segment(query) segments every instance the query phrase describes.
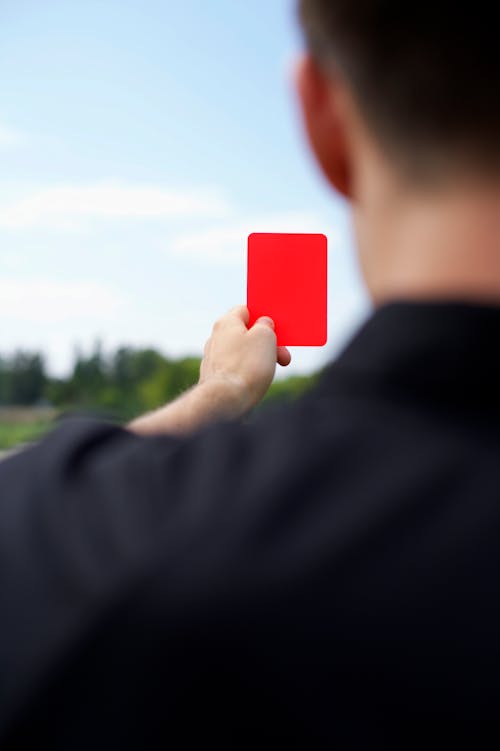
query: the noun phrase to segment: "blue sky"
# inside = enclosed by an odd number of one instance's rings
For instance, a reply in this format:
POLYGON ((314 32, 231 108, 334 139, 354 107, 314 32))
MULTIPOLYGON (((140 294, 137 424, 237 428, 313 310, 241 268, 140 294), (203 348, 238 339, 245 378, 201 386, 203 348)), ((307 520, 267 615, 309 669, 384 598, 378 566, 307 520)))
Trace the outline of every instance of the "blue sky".
POLYGON ((22 347, 45 350, 52 372, 64 373, 71 363, 75 345, 87 350, 98 336, 108 349, 119 344, 152 345, 173 356, 201 352, 214 320, 230 306, 245 301, 246 236, 252 231, 322 231, 329 237, 329 341, 325 348, 292 348, 293 364, 282 374, 308 372, 332 357, 368 309, 354 258, 348 207, 325 188, 305 145, 291 83, 291 64, 301 45, 291 0, 255 0, 252 4, 230 0, 22 0, 2 0, 0 7, 0 275, 0 352, 22 347))

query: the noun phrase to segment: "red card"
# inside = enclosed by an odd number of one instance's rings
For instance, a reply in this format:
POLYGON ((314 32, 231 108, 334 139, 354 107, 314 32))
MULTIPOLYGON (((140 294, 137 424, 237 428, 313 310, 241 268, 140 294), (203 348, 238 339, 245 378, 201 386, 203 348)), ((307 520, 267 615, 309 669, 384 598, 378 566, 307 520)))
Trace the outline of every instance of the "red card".
POLYGON ((249 328, 261 316, 268 316, 274 319, 278 345, 295 346, 323 346, 327 340, 327 238, 321 234, 253 233, 248 238, 247 306, 250 312, 249 328))

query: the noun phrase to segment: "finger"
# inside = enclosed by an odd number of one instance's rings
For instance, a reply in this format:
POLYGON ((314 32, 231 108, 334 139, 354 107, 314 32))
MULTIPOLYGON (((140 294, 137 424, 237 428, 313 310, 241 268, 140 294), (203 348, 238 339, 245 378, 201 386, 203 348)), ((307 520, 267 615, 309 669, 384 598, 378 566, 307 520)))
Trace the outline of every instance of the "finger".
POLYGON ((213 332, 216 332, 229 326, 231 327, 235 326, 245 331, 247 330, 247 324, 249 320, 249 312, 247 306, 240 305, 232 308, 225 314, 216 321, 213 327, 213 332))
POLYGON ((242 322, 247 327, 250 318, 250 314, 247 305, 238 305, 231 308, 227 314, 227 318, 233 319, 235 318, 242 322))
POLYGON ((283 346, 279 346, 277 349, 277 362, 282 366, 288 366, 291 361, 291 354, 287 348, 283 346))

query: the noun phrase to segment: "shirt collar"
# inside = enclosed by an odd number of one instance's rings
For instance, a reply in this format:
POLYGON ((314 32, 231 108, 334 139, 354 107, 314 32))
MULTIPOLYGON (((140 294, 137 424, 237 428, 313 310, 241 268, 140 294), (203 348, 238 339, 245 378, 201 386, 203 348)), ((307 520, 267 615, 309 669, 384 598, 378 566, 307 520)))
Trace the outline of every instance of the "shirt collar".
POLYGON ((393 302, 376 309, 336 360, 327 367, 319 384, 320 390, 324 387, 329 391, 339 383, 363 383, 371 388, 408 390, 445 400, 460 398, 464 402, 470 401, 500 404, 500 307, 458 302, 393 302))

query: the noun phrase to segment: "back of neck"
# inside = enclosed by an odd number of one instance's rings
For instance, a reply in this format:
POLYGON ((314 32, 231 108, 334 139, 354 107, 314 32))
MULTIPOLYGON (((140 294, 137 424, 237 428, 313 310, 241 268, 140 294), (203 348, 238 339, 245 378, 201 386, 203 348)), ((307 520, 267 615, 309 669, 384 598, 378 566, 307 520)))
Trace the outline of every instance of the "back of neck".
POLYGON ((355 220, 361 261, 369 289, 376 304, 397 300, 449 299, 500 304, 500 183, 484 183, 466 180, 429 191, 406 190, 393 184, 380 182, 355 208, 355 220))

